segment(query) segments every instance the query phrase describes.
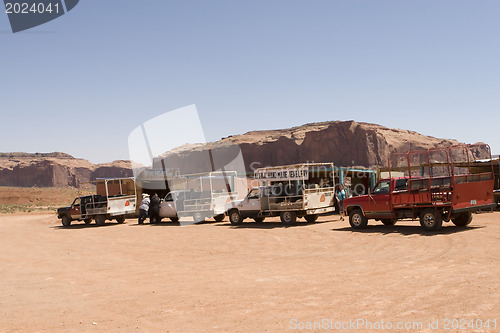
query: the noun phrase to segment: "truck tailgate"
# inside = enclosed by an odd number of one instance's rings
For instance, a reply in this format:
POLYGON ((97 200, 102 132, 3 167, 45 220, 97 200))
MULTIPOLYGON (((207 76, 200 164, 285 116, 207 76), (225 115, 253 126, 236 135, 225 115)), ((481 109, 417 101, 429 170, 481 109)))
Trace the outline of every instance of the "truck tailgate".
POLYGON ((112 197, 108 199, 108 208, 107 213, 111 215, 122 215, 134 213, 136 210, 136 196, 121 196, 119 197, 112 197))

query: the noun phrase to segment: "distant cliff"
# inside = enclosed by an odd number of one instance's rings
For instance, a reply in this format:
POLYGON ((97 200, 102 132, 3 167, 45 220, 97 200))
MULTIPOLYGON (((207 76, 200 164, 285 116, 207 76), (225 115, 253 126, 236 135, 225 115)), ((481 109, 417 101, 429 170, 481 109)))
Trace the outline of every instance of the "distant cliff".
POLYGON ((71 186, 75 187, 79 184, 100 178, 127 177, 132 176, 130 163, 126 161, 116 161, 109 163, 95 165, 86 160, 75 158, 70 155, 63 153, 0 153, 0 186, 6 186, 29 187, 36 186, 40 187, 71 186))
MULTIPOLYGON (((247 171, 252 171, 252 166, 275 166, 306 162, 332 162, 340 166, 387 166, 389 153, 449 146, 453 144, 458 144, 457 140, 441 139, 423 135, 409 130, 393 129, 374 124, 360 123, 353 121, 333 121, 331 122, 313 123, 287 129, 276 130, 254 131, 239 135, 231 136, 210 144, 215 161, 224 164, 218 157, 223 156, 235 157, 238 146, 242 153, 247 171)), ((190 173, 199 172, 210 168, 206 145, 187 145, 165 153, 155 160, 155 167, 161 168, 160 158, 166 158, 166 164, 168 168, 180 168, 183 173, 190 173)))
MULTIPOLYGON (((210 144, 212 159, 210 159, 206 145, 196 144, 184 145, 157 157, 154 162, 154 168, 162 169, 162 158, 166 168, 179 168, 182 174, 209 171, 213 162, 216 170, 226 164, 241 152, 247 172, 251 172, 256 167, 285 165, 306 162, 332 162, 339 166, 386 166, 389 153, 449 146, 453 144, 458 144, 457 140, 441 139, 423 135, 412 131, 388 128, 380 125, 350 121, 334 121, 330 122, 313 123, 287 129, 254 131, 239 135, 231 136, 210 144)), ((116 161, 109 163, 95 165, 84 159, 78 159, 63 153, 34 154, 22 153, 0 153, 0 185, 30 187, 73 186, 99 178, 125 177, 132 176, 130 161, 116 161)))

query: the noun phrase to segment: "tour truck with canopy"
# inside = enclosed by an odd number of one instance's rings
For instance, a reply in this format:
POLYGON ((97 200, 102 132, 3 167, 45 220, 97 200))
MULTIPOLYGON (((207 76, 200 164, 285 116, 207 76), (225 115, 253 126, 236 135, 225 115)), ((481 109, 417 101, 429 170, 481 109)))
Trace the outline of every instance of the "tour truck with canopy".
POLYGON ((115 178, 113 179, 98 179, 95 181, 97 194, 77 197, 70 206, 62 207, 57 210, 57 214, 65 227, 70 225, 72 221, 84 221, 86 225, 91 223, 94 218, 97 225, 104 225, 106 220, 116 219, 117 223, 123 223, 127 215, 136 214, 137 192, 135 182, 133 178, 115 178))
POLYGON ((379 220, 386 225, 393 225, 397 220, 406 219, 419 219, 422 227, 429 231, 438 230, 442 225, 443 221, 447 222, 451 221, 458 226, 467 226, 472 220, 472 213, 493 209, 494 170, 492 165, 488 172, 474 173, 473 163, 479 160, 491 160, 491 154, 490 147, 486 144, 475 144, 473 145, 456 145, 445 148, 440 148, 392 154, 389 158, 389 178, 379 180, 369 194, 344 199, 344 207, 348 215, 351 227, 355 229, 361 229, 366 227, 369 219, 379 220), (395 173, 399 177, 391 177, 395 173))
POLYGON ((237 171, 215 171, 213 172, 184 175, 178 175, 172 183, 175 189, 167 194, 160 205, 160 218, 170 218, 170 220, 176 222, 183 217, 192 217, 195 223, 201 222, 208 218, 213 218, 219 222, 223 220, 225 216, 225 203, 235 199, 237 195, 237 171))
POLYGON ((232 201, 226 204, 226 211, 231 223, 235 225, 242 223, 245 218, 251 218, 258 222, 262 222, 266 217, 279 216, 283 224, 292 224, 299 218, 303 217, 309 222, 314 222, 320 214, 334 211, 334 170, 333 163, 306 163, 302 164, 255 169, 254 179, 260 186, 252 188, 246 197, 241 200, 232 201))

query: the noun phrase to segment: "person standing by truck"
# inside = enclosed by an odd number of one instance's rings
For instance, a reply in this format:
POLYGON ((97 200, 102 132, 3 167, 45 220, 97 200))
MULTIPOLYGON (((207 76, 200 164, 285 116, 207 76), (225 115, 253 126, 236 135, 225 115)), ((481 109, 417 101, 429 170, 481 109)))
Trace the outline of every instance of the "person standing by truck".
POLYGON ((343 202, 346 197, 346 193, 344 189, 342 184, 339 184, 335 193, 336 198, 338 203, 340 216, 342 222, 344 219, 344 213, 343 202))
POLYGON ((146 219, 148 217, 148 213, 150 204, 150 199, 148 194, 143 194, 143 198, 140 205, 139 210, 139 215, 138 224, 143 224, 143 223, 146 219))
POLYGON ((160 221, 159 209, 160 207, 160 200, 157 193, 154 193, 153 197, 150 200, 149 210, 150 224, 159 223, 160 221))

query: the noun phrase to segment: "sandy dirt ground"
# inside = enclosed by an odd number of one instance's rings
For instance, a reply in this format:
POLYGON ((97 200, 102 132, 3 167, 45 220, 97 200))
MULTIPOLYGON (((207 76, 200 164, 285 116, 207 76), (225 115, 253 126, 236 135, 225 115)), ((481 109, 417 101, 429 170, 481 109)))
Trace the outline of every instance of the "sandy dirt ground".
POLYGON ((500 332, 500 212, 476 215, 469 228, 458 228, 448 223, 438 233, 424 233, 417 221, 400 222, 394 228, 373 223, 365 231, 352 231, 346 221, 340 221, 337 215, 321 217, 318 223, 283 227, 276 219, 261 224, 248 222, 233 228, 228 221, 184 226, 172 223, 139 226, 132 218, 121 225, 111 222, 103 226, 76 224, 64 229, 54 215, 0 215, 0 331, 11 332, 269 332, 371 332, 375 331, 444 332, 500 332), (468 327, 446 330, 446 319, 455 319, 496 322, 497 329, 468 327), (374 329, 383 323, 387 325, 417 325, 410 329, 374 329), (335 330, 335 326, 344 325, 345 330, 335 330), (304 329, 315 322, 316 328, 304 329), (434 330, 428 327, 431 320, 434 330))

